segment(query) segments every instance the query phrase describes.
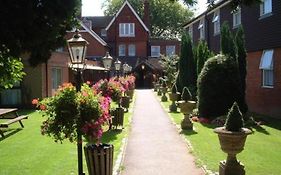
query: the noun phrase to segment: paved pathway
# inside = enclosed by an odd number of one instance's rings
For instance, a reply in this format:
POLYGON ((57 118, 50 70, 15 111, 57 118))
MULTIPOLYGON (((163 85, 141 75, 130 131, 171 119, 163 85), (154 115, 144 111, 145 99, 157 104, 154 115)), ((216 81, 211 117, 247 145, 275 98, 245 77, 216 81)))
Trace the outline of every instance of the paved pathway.
POLYGON ((195 167, 194 159, 189 153, 186 145, 183 140, 179 135, 175 127, 171 122, 166 113, 162 108, 152 91, 153 90, 136 90, 137 97, 133 116, 132 127, 129 137, 123 164, 124 168, 122 175, 204 175, 202 169, 195 167))

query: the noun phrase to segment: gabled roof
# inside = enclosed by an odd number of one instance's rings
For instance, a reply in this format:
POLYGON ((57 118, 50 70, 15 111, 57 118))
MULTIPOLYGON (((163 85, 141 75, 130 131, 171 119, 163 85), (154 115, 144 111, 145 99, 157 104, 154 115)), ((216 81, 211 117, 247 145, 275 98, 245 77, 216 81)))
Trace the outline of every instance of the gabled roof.
POLYGON ((113 18, 115 16, 86 16, 82 18, 85 19, 86 19, 91 21, 92 23, 92 27, 95 28, 106 28, 113 18))
POLYGON ((100 43, 104 46, 108 46, 108 45, 102 38, 97 35, 99 34, 97 34, 92 30, 88 28, 84 23, 83 25, 83 22, 80 23, 82 27, 83 28, 92 36, 100 43))
POLYGON ((115 20, 119 15, 125 6, 127 5, 130 9, 141 24, 148 33, 149 31, 149 29, 147 27, 136 12, 135 11, 128 1, 126 0, 115 16, 111 21, 109 24, 106 28, 106 30, 108 30, 115 20))

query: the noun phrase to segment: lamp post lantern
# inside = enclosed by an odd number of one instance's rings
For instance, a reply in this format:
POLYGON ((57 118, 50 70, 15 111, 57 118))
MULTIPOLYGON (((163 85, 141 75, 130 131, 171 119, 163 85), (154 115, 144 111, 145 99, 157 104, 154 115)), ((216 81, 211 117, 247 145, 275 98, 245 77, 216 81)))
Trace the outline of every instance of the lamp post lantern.
MULTIPOLYGON (((76 72, 76 78, 75 76, 76 82, 76 88, 77 92, 81 90, 82 79, 82 75, 83 69, 85 62, 86 49, 87 49, 88 42, 84 39, 82 37, 79 33, 80 32, 77 28, 74 35, 72 39, 67 40, 67 44, 70 56, 70 58, 72 66, 76 72)), ((77 144, 78 164, 78 175, 84 175, 83 171, 82 152, 82 143, 81 124, 82 126, 81 120, 81 116, 78 116, 77 129, 77 144)))
POLYGON ((118 79, 119 77, 119 72, 121 68, 121 61, 118 60, 118 57, 114 63, 115 68, 117 75, 118 79))
POLYGON ((104 68, 108 69, 108 77, 107 77, 109 81, 110 75, 110 70, 112 63, 113 59, 110 55, 109 52, 106 52, 106 54, 103 58, 102 60, 103 62, 104 68))
POLYGON ((126 63, 124 64, 123 65, 123 71, 125 76, 126 76, 129 69, 129 65, 126 63))

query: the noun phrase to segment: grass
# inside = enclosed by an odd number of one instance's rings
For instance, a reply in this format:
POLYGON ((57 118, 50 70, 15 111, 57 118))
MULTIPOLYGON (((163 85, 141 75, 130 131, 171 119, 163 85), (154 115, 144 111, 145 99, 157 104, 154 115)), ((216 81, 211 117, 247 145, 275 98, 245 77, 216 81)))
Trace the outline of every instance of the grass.
MULTIPOLYGON (((46 136, 42 136, 40 132, 40 125, 44 119, 41 114, 35 111, 22 111, 22 113, 30 115, 29 118, 23 121, 25 128, 21 129, 19 124, 17 123, 10 125, 9 130, 5 132, 5 138, 0 137, 0 175, 20 175, 24 174, 33 175, 46 175, 55 174, 62 175, 77 174, 77 148, 75 143, 71 143, 65 140, 62 144, 56 143, 50 138, 46 136)), ((102 143, 109 143, 114 145, 114 162, 119 154, 123 138, 127 137, 129 129, 129 122, 131 115, 130 111, 129 113, 125 113, 124 128, 123 130, 116 130, 106 131, 103 136, 102 143)), ((86 162, 84 159, 84 172, 87 172, 86 162)), ((133 103, 129 106, 133 107, 133 103)))
MULTIPOLYGON (((244 151, 240 153, 237 157, 245 166, 246 174, 249 175, 276 175, 280 174, 281 154, 281 136, 281 121, 275 120, 268 120, 267 124, 260 127, 252 128, 254 133, 247 138, 245 146, 244 151)), ((196 163, 200 165, 206 165, 208 170, 210 170, 213 172, 218 172, 218 167, 219 161, 226 159, 226 154, 221 151, 217 135, 213 131, 214 126, 211 125, 194 122, 194 131, 182 131, 181 133, 191 144, 193 149, 192 151, 196 158, 197 158, 196 163)), ((180 123, 183 118, 183 114, 179 113, 169 113, 169 115, 176 124, 180 126, 180 123)), ((160 102, 167 112, 171 102, 160 102)))

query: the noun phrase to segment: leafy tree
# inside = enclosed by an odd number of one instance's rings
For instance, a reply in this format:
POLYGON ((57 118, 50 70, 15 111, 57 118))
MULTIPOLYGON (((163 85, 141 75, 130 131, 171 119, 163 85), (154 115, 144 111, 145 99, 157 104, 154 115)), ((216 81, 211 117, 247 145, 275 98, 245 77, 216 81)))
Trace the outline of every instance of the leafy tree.
POLYGON ((71 30, 77 22, 76 16, 78 16, 81 4, 80 0, 20 0, 22 1, 14 0, 0 0, 0 7, 0 46, 5 45, 10 51, 8 56, 15 57, 19 57, 23 52, 30 53, 30 57, 29 61, 32 65, 36 65, 40 63, 45 62, 49 59, 51 52, 59 47, 64 46, 65 42, 64 36, 65 36, 67 30, 71 30))
POLYGON ((197 75, 199 75, 204 65, 204 64, 207 60, 209 58, 213 56, 213 53, 209 50, 206 42, 204 41, 200 41, 198 44, 198 45, 195 51, 196 52, 197 62, 197 75))
POLYGON ((177 55, 174 55, 170 56, 161 56, 161 58, 160 62, 163 68, 163 70, 165 74, 167 81, 168 86, 172 85, 175 81, 175 78, 177 74, 177 66, 176 66, 178 62, 179 58, 177 55))
POLYGON ((227 55, 231 57, 236 60, 237 56, 237 51, 235 41, 233 37, 232 33, 229 28, 229 26, 227 22, 224 22, 221 29, 221 50, 224 55, 227 55))
POLYGON ((246 86, 247 67, 247 61, 246 59, 247 55, 245 47, 245 40, 244 31, 242 27, 239 27, 237 32, 236 34, 235 41, 237 49, 237 56, 239 69, 241 86, 241 100, 243 101, 244 105, 240 107, 242 112, 244 113, 247 112, 248 109, 245 98, 246 86))
POLYGON ((181 44, 181 53, 179 63, 179 70, 176 82, 179 92, 183 92, 182 91, 184 87, 188 87, 192 92, 195 90, 196 79, 195 72, 195 67, 192 49, 192 43, 190 37, 186 34, 185 33, 182 35, 181 44))
MULTIPOLYGON (((181 33, 182 29, 182 24, 189 20, 192 17, 193 13, 189 10, 183 7, 180 3, 176 2, 177 3, 171 3, 170 0, 149 0, 150 8, 150 21, 152 26, 151 30, 152 36, 156 37, 171 38, 175 38, 181 33)), ((106 0, 104 4, 105 10, 105 15, 115 15, 122 5, 125 0, 106 0)), ((141 18, 143 15, 143 1, 137 0, 128 0, 130 4, 131 4, 141 18)))
POLYGON ((3 88, 7 89, 12 87, 14 83, 19 81, 23 78, 24 74, 22 70, 23 69, 23 65, 20 59, 15 57, 10 56, 9 50, 7 48, 3 47, 2 47, 0 51, 0 91, 2 87, 3 88))

